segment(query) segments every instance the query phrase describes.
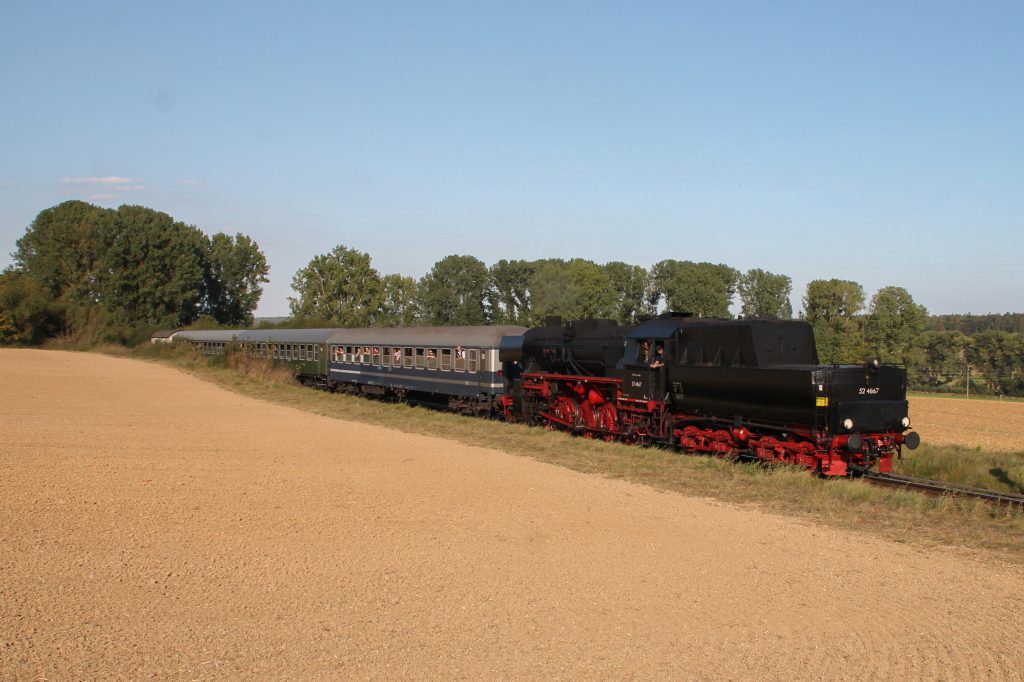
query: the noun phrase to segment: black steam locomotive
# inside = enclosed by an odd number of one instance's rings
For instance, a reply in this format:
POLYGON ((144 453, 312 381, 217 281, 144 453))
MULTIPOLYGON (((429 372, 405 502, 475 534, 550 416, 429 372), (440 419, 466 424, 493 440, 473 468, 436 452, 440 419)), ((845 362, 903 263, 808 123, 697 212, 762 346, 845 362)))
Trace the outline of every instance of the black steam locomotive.
POLYGON ((571 430, 587 437, 678 446, 691 451, 738 455, 767 461, 801 464, 827 476, 853 475, 875 467, 888 472, 903 446, 914 450, 921 440, 910 428, 904 368, 872 362, 861 365, 820 365, 811 326, 801 321, 731 320, 696 318, 686 313, 668 313, 636 326, 621 326, 611 320, 590 319, 564 322, 559 318, 549 318, 546 326, 527 330, 522 337, 503 338, 500 355, 512 384, 502 399, 506 418, 571 430))

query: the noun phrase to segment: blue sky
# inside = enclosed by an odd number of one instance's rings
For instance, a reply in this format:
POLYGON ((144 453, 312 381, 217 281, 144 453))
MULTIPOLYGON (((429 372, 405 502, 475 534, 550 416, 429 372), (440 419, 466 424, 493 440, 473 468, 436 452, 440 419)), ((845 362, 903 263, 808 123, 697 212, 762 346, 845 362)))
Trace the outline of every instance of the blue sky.
POLYGON ((1024 2, 866 2, 551 3, 547 2, 238 3, 206 2, 9 2, 0 32, 0 268, 37 212, 73 197, 104 206, 141 203, 210 232, 244 232, 261 244, 272 270, 258 314, 287 314, 291 277, 312 258, 340 243, 369 253, 377 270, 421 277, 446 254, 471 254, 490 264, 502 258, 580 257, 648 266, 664 258, 725 263, 740 270, 758 267, 792 277, 796 311, 809 280, 834 277, 858 281, 870 296, 882 286, 903 286, 932 313, 1024 311, 1024 2))

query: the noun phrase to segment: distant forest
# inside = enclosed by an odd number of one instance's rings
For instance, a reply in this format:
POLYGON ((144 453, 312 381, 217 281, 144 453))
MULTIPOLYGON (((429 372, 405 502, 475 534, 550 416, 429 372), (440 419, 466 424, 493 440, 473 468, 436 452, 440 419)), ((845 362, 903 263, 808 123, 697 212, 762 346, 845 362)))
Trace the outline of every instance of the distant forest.
MULTIPOLYGON (((257 244, 244 234, 207 234, 166 214, 137 205, 110 209, 70 200, 40 212, 16 244, 13 266, 0 273, 0 344, 38 344, 56 337, 80 346, 106 342, 140 343, 157 328, 250 326, 268 276, 267 260, 257 244)), ((370 255, 341 244, 314 257, 293 275, 288 326, 360 326, 513 324, 531 326, 554 314, 568 319, 600 316, 630 325, 667 309, 729 319, 737 308, 741 317, 779 319, 795 317, 790 303, 791 277, 754 268, 743 273, 725 264, 665 259, 648 268, 621 262, 599 264, 585 259, 500 260, 490 266, 472 255, 447 255, 422 278, 377 272, 370 255)), ((1024 396, 1024 314, 930 316, 903 287, 886 286, 868 298, 860 283, 831 279, 809 282, 797 317, 812 324, 822 363, 859 363, 872 356, 907 366, 912 386, 931 390, 965 392, 969 375, 971 392, 1024 396)))
POLYGON ((941 315, 929 316, 926 329, 930 331, 953 331, 968 335, 989 331, 999 331, 1013 333, 1024 333, 1024 313, 1005 313, 999 314, 974 315, 970 314, 941 315))

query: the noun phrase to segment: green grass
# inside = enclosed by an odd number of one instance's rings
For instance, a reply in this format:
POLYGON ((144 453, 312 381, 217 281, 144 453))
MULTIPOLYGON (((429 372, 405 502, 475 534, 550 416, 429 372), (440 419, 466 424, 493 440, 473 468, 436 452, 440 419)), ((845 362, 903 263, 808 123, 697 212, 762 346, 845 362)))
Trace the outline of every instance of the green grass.
POLYGON ((912 476, 952 482, 975 487, 987 488, 1024 494, 1024 453, 986 452, 979 448, 970 448, 963 446, 935 446, 923 445, 917 450, 912 452, 895 467, 895 472, 912 476))
MULTIPOLYGON (((676 493, 706 497, 840 528, 872 533, 900 542, 924 546, 951 545, 992 554, 1024 564, 1024 511, 1000 509, 978 500, 930 496, 914 492, 875 486, 859 480, 822 480, 794 467, 765 467, 718 458, 681 455, 670 451, 589 440, 535 427, 478 419, 422 408, 317 391, 295 385, 288 376, 261 363, 246 363, 239 369, 228 366, 237 362, 204 357, 187 350, 148 346, 130 351, 107 351, 165 362, 239 393, 329 417, 378 425, 410 433, 432 435, 471 445, 487 447, 586 473, 621 479, 676 493)), ((949 480, 976 486, 1011 490, 1024 479, 1024 454, 996 454, 967 449, 922 446, 899 464, 899 473, 949 480)))

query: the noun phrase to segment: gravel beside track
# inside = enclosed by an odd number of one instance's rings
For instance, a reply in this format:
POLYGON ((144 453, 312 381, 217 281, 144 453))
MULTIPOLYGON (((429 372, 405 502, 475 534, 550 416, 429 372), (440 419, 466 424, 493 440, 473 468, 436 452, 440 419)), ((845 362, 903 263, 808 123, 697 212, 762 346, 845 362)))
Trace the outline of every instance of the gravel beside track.
POLYGON ((0 679, 182 678, 400 678, 943 679, 1024 680, 1024 569, 948 549, 923 550, 798 521, 567 470, 504 453, 317 416, 239 396, 163 366, 90 354, 3 349, 0 353, 0 679))

